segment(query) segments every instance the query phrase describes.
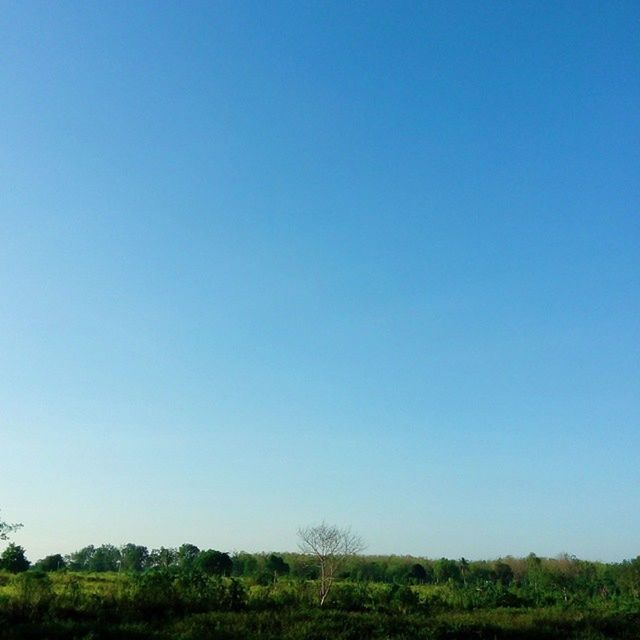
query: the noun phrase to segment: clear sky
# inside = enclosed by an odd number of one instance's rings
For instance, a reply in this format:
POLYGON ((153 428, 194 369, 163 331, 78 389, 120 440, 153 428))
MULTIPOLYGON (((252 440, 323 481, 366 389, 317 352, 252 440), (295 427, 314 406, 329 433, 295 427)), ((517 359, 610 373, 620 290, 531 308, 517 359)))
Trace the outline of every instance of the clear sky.
POLYGON ((25 524, 15 538, 31 559, 102 542, 173 546, 185 542, 226 550, 295 550, 297 527, 322 521, 354 527, 372 552, 477 558, 567 552, 591 559, 619 560, 640 554, 640 5, 636 2, 3 2, 0 27, 0 517, 25 524))

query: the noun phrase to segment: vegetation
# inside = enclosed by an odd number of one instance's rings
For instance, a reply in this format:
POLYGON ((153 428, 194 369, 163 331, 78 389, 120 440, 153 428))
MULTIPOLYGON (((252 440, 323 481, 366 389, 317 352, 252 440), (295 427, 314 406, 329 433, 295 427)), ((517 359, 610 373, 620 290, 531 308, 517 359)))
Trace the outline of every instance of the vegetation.
POLYGON ((193 544, 149 550, 141 545, 129 544, 119 547, 108 545, 86 547, 65 557, 58 553, 30 565, 14 544, 3 552, 0 576, 0 639, 169 639, 192 640, 219 639, 386 639, 499 638, 503 639, 564 638, 583 640, 637 638, 640 625, 640 558, 616 564, 584 561, 568 555, 553 559, 529 557, 479 561, 388 556, 343 555, 321 606, 318 596, 321 572, 317 557, 307 553, 256 554, 201 550, 193 544))
POLYGON ((10 533, 11 533, 22 527, 22 524, 9 524, 0 519, 0 540, 7 540, 10 533))
POLYGON ((347 529, 329 525, 323 522, 320 525, 302 528, 298 532, 301 542, 300 546, 302 551, 315 559, 317 563, 319 590, 319 605, 323 605, 336 578, 339 570, 347 559, 363 550, 365 545, 361 538, 347 529))

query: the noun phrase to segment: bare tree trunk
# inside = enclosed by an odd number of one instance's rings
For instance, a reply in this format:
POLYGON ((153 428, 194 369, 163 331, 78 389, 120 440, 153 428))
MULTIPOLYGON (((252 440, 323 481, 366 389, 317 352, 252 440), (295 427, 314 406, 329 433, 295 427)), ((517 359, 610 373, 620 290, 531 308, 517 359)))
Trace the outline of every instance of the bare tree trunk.
POLYGON ((365 547, 364 543, 360 537, 352 533, 350 529, 342 529, 323 523, 317 526, 298 529, 298 533, 301 539, 300 547, 303 552, 316 557, 320 571, 319 590, 319 604, 323 607, 337 571, 346 558, 360 552, 365 547))

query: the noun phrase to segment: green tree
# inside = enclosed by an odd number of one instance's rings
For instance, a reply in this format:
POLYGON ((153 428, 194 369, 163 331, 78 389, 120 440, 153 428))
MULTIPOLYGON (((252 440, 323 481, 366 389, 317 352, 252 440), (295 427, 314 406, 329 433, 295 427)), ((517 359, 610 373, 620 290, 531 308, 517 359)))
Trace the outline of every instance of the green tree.
POLYGON ((120 571, 131 572, 139 572, 144 570, 147 566, 149 558, 149 552, 146 546, 136 545, 132 543, 129 543, 120 548, 120 560, 119 567, 120 571))
POLYGON ((526 561, 527 570, 524 582, 525 586, 529 591, 536 606, 540 606, 547 595, 552 583, 552 578, 548 571, 545 570, 542 559, 532 552, 527 556, 526 561))
POLYGON ((195 567, 208 575, 229 576, 233 568, 233 563, 230 557, 227 553, 209 549, 205 551, 201 551, 195 559, 195 567))
POLYGON ((92 558, 96 551, 95 547, 92 544, 70 554, 66 557, 66 561, 69 568, 74 571, 82 571, 89 570, 92 558))
POLYGON ((454 582, 460 582, 461 576, 460 566, 455 561, 446 558, 442 558, 434 562, 433 568, 434 570, 434 576, 437 583, 444 583, 450 580, 454 582))
POLYGON ((26 557, 24 548, 11 542, 0 557, 0 568, 13 573, 18 573, 26 571, 29 568, 30 564, 26 557))
POLYGON ((422 564, 418 563, 414 563, 411 567, 408 574, 408 578, 411 583, 416 584, 423 584, 428 581, 428 577, 427 572, 425 568, 422 564))
POLYGON ((464 586, 467 587, 467 578, 469 574, 470 568, 469 562, 463 557, 458 561, 458 566, 461 578, 464 586))
POLYGON ((149 563, 151 567, 165 569, 169 568, 175 565, 177 557, 177 551, 172 548, 159 547, 161 548, 152 550, 149 559, 149 563))
POLYGON ((197 546, 189 543, 184 543, 178 549, 176 559, 178 566, 183 570, 189 570, 193 569, 195 561, 200 551, 197 546))
POLYGON ((257 572, 258 566, 258 559, 253 555, 245 552, 235 553, 232 558, 233 566, 233 574, 236 576, 245 576, 245 577, 253 575, 257 572))
POLYGON ((272 577, 274 583, 276 582, 278 577, 284 575, 289 574, 290 568, 283 558, 274 554, 270 554, 266 560, 265 567, 266 572, 272 577))
POLYGON ((50 572, 62 570, 66 567, 66 563, 64 559, 61 554, 53 554, 55 555, 50 555, 40 560, 35 563, 34 568, 46 572, 50 572))
POLYGON ((623 591, 630 594, 635 598, 640 597, 640 555, 633 560, 628 560, 623 562, 620 568, 620 575, 618 581, 623 591))
POLYGON ((380 562, 360 559, 358 563, 353 563, 353 567, 351 574, 355 580, 369 582, 382 582, 386 580, 385 567, 380 562))
POLYGON ((497 561, 494 566, 494 570, 497 581, 504 586, 508 586, 512 582, 514 578, 514 574, 512 569, 510 565, 500 561, 497 561))
POLYGON ((87 567, 89 571, 100 572, 110 572, 119 570, 121 556, 119 549, 112 545, 104 544, 97 548, 90 559, 87 567))

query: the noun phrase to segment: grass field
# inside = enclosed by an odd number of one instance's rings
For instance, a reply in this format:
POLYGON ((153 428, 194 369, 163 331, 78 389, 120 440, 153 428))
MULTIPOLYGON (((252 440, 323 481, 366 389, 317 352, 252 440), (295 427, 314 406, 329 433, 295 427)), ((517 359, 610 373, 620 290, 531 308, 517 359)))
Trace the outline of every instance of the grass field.
POLYGON ((453 599, 456 590, 440 585, 401 586, 376 583, 337 582, 332 597, 323 608, 316 605, 314 581, 280 580, 271 585, 258 585, 249 580, 154 572, 139 574, 60 572, 48 574, 31 571, 18 575, 0 574, 0 639, 5 640, 80 640, 154 638, 158 640, 232 640, 239 639, 286 640, 327 639, 352 640, 476 638, 499 639, 569 638, 574 640, 635 639, 640 637, 640 603, 634 599, 549 606, 488 607, 453 599))

